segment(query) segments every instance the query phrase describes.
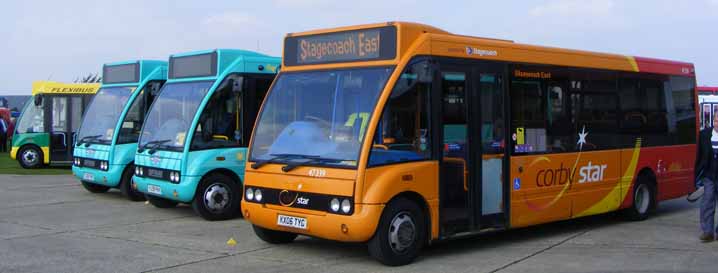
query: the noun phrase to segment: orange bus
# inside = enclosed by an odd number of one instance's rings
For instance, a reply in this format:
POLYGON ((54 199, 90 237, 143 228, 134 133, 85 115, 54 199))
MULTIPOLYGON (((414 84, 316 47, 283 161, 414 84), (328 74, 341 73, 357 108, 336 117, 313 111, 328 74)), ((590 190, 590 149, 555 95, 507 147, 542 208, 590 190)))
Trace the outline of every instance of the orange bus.
POLYGON ((386 265, 410 264, 425 244, 452 237, 497 231, 621 210, 632 219, 643 220, 654 211, 659 201, 679 197, 694 189, 692 182, 697 126, 694 66, 688 63, 520 44, 510 41, 457 35, 423 24, 392 22, 287 34, 284 43, 283 67, 267 95, 254 128, 245 176, 242 212, 260 239, 270 243, 289 243, 299 234, 345 242, 367 242, 370 255, 386 265))

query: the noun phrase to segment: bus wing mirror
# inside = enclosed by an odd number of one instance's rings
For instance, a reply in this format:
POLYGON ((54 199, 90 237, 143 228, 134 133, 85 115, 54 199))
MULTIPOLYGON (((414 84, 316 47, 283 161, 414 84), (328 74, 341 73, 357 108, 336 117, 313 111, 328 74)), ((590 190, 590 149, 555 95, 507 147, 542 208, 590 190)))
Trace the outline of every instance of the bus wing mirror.
POLYGON ((427 62, 422 62, 418 64, 417 65, 417 70, 416 68, 417 78, 417 82, 422 83, 431 83, 433 79, 434 64, 427 62))
POLYGON ((233 82, 232 83, 232 92, 235 93, 242 93, 243 89, 243 84, 244 78, 240 76, 240 77, 235 78, 233 82))
POLYGON ((43 96, 41 95, 36 95, 34 99, 34 102, 35 106, 40 106, 42 104, 43 96))
POLYGON ((155 96, 157 96, 161 88, 161 83, 157 82, 154 82, 150 84, 150 95, 155 96))

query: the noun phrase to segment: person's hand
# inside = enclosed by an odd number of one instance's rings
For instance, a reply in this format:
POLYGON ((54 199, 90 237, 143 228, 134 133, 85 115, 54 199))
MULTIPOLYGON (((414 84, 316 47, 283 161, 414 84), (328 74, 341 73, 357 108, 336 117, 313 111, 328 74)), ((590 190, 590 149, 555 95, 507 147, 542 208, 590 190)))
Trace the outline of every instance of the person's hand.
POLYGON ((695 187, 698 188, 703 187, 704 185, 703 181, 700 177, 699 175, 695 181, 695 187))

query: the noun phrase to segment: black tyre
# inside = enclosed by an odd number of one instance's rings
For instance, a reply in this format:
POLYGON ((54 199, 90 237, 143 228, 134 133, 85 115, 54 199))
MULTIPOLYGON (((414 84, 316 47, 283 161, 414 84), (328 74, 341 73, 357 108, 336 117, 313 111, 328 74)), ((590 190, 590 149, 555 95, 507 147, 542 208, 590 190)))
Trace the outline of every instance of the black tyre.
POLYGON ((31 146, 26 146, 19 150, 17 155, 17 159, 22 168, 28 169, 32 169, 37 168, 43 166, 43 153, 40 149, 35 146, 29 145, 31 146))
POLYGON ((633 188, 633 201, 632 206, 624 210, 624 214, 629 220, 636 221, 641 221, 647 219, 655 210, 657 202, 656 197, 656 190, 654 186, 655 179, 651 175, 645 174, 639 176, 633 188))
POLYGON ((241 187, 239 183, 226 175, 218 173, 214 173, 203 178, 200 182, 192 204, 194 211, 203 218, 211 221, 231 219, 237 217, 240 211, 240 204, 242 196, 241 191, 241 187))
POLYGON ((273 244, 285 244, 290 243, 294 241, 298 235, 294 233, 279 231, 272 230, 263 228, 255 225, 253 225, 253 229, 256 235, 262 240, 268 243, 273 244))
POLYGON ((173 208, 177 206, 178 202, 147 194, 145 196, 148 201, 154 206, 158 208, 173 208))
POLYGON ((119 186, 119 188, 123 196, 125 196, 128 200, 135 201, 142 201, 146 200, 146 199, 143 193, 138 191, 132 187, 132 181, 133 173, 135 168, 134 164, 129 164, 123 172, 119 186))
POLYGON ((96 184, 88 182, 82 181, 81 183, 86 190, 92 193, 103 193, 107 192, 110 188, 111 187, 96 184))
POLYGON ((397 266, 409 264, 417 257, 419 252, 423 247, 426 241, 426 224, 424 216, 419 205, 412 201, 403 198, 399 198, 389 203, 382 214, 375 233, 368 243, 368 248, 370 255, 383 264, 391 266, 397 266))

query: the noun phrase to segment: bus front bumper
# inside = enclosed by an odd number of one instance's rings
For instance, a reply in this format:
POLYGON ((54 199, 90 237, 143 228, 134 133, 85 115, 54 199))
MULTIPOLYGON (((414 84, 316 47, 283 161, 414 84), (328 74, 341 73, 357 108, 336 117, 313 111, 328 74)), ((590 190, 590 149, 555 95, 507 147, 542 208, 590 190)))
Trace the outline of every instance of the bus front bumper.
POLYGON ((357 204, 353 215, 348 216, 315 211, 292 209, 290 210, 280 206, 247 202, 243 200, 241 204, 242 211, 244 218, 253 224, 264 228, 300 234, 337 241, 346 242, 367 242, 374 234, 385 205, 377 205, 357 204), (302 229, 280 226, 277 224, 279 215, 298 217, 306 219, 306 229, 302 229))
POLYGON ((12 148, 11 146, 10 154, 9 154, 11 159, 14 160, 18 159, 17 158, 17 154, 19 149, 19 147, 13 146, 12 148))
POLYGON ((81 181, 115 188, 119 186, 122 176, 122 172, 124 171, 125 165, 109 165, 108 171, 103 171, 95 169, 75 166, 73 164, 72 169, 73 174, 81 181))
POLYGON ((197 186, 201 177, 191 176, 180 176, 180 183, 175 184, 168 181, 155 179, 151 178, 134 176, 133 179, 136 190, 146 194, 166 199, 184 203, 189 203, 193 200, 197 186), (149 192, 149 185, 155 186, 152 188, 159 187, 160 192, 149 192))

